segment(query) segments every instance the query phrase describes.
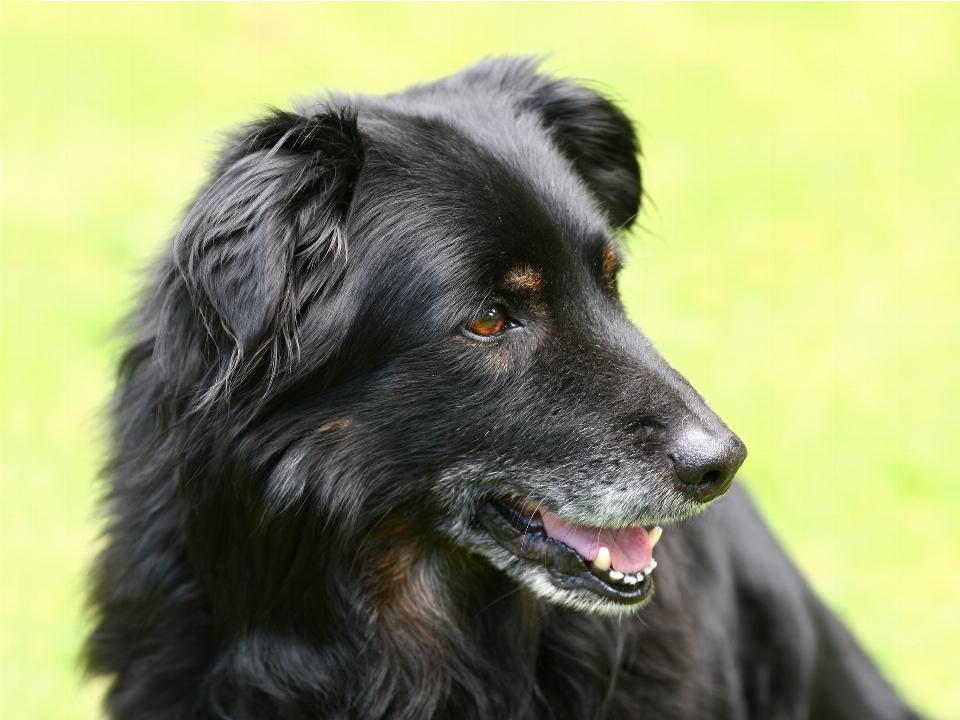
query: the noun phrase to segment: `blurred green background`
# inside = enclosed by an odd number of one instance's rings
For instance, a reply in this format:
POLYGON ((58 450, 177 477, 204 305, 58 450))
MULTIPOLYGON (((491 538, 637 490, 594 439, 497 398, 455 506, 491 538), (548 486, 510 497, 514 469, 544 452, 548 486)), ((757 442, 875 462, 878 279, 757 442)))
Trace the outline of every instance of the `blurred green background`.
POLYGON ((97 467, 103 452, 99 411, 108 395, 117 347, 109 335, 138 287, 139 273, 166 243, 223 130, 271 105, 330 88, 380 93, 448 73, 487 54, 547 52, 549 69, 600 81, 640 123, 649 203, 634 237, 623 294, 634 317, 746 442, 751 452, 742 474, 777 533, 817 590, 841 614, 907 698, 936 718, 960 718, 960 437, 960 5, 428 4, 4 4, 0 8, 0 155, 2 162, 0 378, 0 715, 7 720, 94 718, 102 684, 81 684, 75 659, 85 628, 82 610, 83 573, 96 546, 97 467))

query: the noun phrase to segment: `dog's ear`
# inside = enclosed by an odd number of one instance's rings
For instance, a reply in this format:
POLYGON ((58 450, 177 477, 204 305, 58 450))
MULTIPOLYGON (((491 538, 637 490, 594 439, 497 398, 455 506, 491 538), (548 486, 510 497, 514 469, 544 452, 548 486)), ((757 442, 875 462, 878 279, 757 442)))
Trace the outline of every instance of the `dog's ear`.
POLYGON ((632 224, 639 210, 641 198, 641 179, 638 158, 639 149, 634 128, 627 116, 609 99, 590 89, 567 81, 544 78, 542 83, 535 87, 527 103, 541 114, 562 151, 573 164, 589 188, 607 212, 613 226, 625 229, 632 224))
POLYGON ((626 229, 632 224, 639 210, 642 192, 640 168, 638 161, 639 147, 632 122, 612 101, 598 92, 567 79, 560 79, 536 72, 540 62, 534 57, 485 60, 464 71, 460 77, 470 85, 483 85, 516 95, 521 107, 539 114, 563 153, 572 164, 606 212, 613 227, 626 229))
POLYGON ((194 307, 215 345, 228 345, 230 371, 269 350, 274 355, 297 348, 296 323, 302 308, 335 279, 337 260, 345 255, 342 225, 351 201, 363 156, 355 114, 345 110, 325 110, 310 117, 278 110, 242 129, 216 167, 211 181, 188 212, 174 244, 174 260, 186 283, 194 307))

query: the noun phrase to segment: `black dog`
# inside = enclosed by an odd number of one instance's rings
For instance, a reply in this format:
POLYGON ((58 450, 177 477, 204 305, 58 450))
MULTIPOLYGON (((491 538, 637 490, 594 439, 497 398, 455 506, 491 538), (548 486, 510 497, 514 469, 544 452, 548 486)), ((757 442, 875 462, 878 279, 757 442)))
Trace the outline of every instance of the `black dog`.
POLYGON ((627 319, 617 297, 618 232, 633 222, 642 192, 631 121, 606 98, 571 82, 540 75, 529 60, 487 61, 444 80, 384 98, 336 96, 296 112, 274 112, 238 132, 187 216, 134 321, 115 402, 107 546, 97 564, 93 602, 99 620, 86 649, 91 671, 112 675, 107 709, 116 718, 755 718, 915 718, 786 559, 737 486, 710 512, 691 518, 727 490, 747 450, 627 319))

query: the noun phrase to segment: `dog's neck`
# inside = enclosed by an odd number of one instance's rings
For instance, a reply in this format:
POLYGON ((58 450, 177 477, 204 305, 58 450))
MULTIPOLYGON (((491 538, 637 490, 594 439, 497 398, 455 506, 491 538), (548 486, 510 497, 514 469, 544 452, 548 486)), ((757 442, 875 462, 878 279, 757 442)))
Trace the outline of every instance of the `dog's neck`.
POLYGON ((412 562, 387 592, 372 595, 366 643, 355 659, 362 676, 363 704, 393 698, 391 707, 369 708, 371 716, 422 718, 439 717, 592 717, 609 698, 621 644, 605 620, 549 607, 484 562, 465 555, 446 555, 436 552, 412 562), (577 676, 576 684, 564 679, 577 676))
POLYGON ((330 524, 292 510, 274 523, 257 525, 259 534, 239 535, 212 522, 201 523, 207 551, 205 567, 214 615, 227 621, 215 634, 229 642, 228 661, 219 664, 208 684, 224 714, 238 716, 266 705, 277 710, 292 706, 312 709, 304 716, 376 718, 380 719, 594 717, 609 700, 623 645, 615 620, 550 607, 479 558, 432 542, 410 547, 399 538, 425 538, 423 533, 399 533, 380 522, 377 533, 359 533, 353 542, 331 529, 330 524))

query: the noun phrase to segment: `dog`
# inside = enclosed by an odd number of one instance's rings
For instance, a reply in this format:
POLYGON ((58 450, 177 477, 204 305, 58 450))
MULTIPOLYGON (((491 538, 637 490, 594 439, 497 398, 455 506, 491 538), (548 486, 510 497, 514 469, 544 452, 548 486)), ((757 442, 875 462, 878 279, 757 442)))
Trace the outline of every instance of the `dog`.
POLYGON ((637 141, 631 121, 610 99, 579 83, 541 73, 536 62, 522 58, 486 60, 450 77, 384 97, 331 95, 292 111, 272 110, 234 134, 156 269, 130 328, 112 409, 112 454, 107 469, 105 546, 94 567, 91 600, 96 622, 84 651, 89 672, 110 676, 106 713, 122 719, 389 718, 899 719, 915 718, 778 547, 734 477, 747 452, 744 445, 628 319, 618 297, 619 239, 638 214, 642 193, 637 141))

